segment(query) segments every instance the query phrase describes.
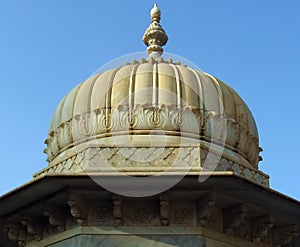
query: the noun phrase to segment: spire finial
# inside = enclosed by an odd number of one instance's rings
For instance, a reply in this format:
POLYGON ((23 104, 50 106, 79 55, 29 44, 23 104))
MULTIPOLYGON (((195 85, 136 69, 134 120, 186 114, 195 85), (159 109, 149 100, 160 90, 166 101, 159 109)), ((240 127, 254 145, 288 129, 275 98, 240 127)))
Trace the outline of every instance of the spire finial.
POLYGON ((148 47, 147 46, 147 51, 150 56, 155 55, 155 54, 159 56, 163 53, 163 49, 162 46, 163 46, 167 43, 168 39, 168 37, 163 28, 161 27, 160 22, 161 16, 161 12, 157 5, 158 4, 154 4, 154 7, 152 8, 150 13, 152 22, 148 28, 147 28, 143 37, 143 41, 148 47))
POLYGON ((161 15, 161 14, 160 10, 157 5, 156 3, 155 3, 153 8, 151 9, 150 13, 152 22, 154 21, 158 21, 159 23, 161 15))

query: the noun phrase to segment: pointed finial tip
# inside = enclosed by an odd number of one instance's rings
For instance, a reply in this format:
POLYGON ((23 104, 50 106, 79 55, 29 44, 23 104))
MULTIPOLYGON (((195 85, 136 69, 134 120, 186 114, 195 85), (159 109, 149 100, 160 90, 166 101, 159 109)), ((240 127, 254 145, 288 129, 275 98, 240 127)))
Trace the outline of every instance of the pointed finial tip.
POLYGON ((161 13, 159 8, 158 7, 156 3, 155 3, 153 8, 152 8, 150 13, 151 15, 151 19, 154 20, 160 20, 161 13))

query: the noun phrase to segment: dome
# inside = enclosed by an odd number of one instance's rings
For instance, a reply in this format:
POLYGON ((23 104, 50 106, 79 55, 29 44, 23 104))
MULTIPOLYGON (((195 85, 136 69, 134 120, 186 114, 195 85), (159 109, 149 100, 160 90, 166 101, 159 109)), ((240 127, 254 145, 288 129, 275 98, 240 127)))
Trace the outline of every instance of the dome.
MULTIPOLYGON (((248 161, 256 169, 259 157, 258 135, 255 121, 248 107, 235 91, 227 85, 209 74, 170 61, 165 61, 161 58, 157 61, 151 58, 147 60, 135 61, 129 64, 93 76, 80 84, 67 94, 56 109, 50 125, 47 147, 48 160, 50 164, 60 153, 68 148, 91 138, 104 138, 114 135, 133 135, 142 131, 146 135, 154 129, 164 130, 166 135, 182 135, 201 140, 211 141, 212 135, 210 128, 212 115, 216 120, 219 116, 226 120, 226 130, 225 147, 237 153, 248 161), (189 112, 193 113, 197 121, 198 129, 188 128, 189 120, 184 118, 189 112), (182 120, 179 119, 180 110, 182 114, 182 120), (213 98, 211 104, 209 97, 213 98)), ((219 140, 213 140, 217 143, 222 141, 222 136, 219 136, 219 140)))
POLYGON ((53 172, 82 172, 82 153, 92 146, 105 151, 104 155, 110 163, 124 171, 139 172, 143 171, 147 176, 152 171, 160 171, 173 162, 172 157, 178 155, 179 150, 186 148, 193 158, 193 170, 203 170, 202 164, 208 157, 208 152, 219 156, 215 171, 230 171, 263 185, 268 185, 268 177, 258 170, 259 154, 260 150, 258 134, 255 121, 247 105, 233 89, 212 75, 168 59, 163 59, 161 55, 163 51, 162 46, 167 42, 168 38, 159 23, 160 17, 160 11, 156 10, 152 12, 152 23, 146 31, 143 39, 148 48, 149 57, 145 59, 135 60, 122 66, 94 75, 77 86, 66 95, 58 106, 51 121, 45 151, 47 155, 48 167, 37 174, 38 176, 53 172), (163 147, 167 150, 159 153, 156 158, 148 161, 146 158, 149 152, 155 153, 158 147, 163 147), (144 160, 137 161, 134 155, 139 150, 143 150, 139 154, 144 160))

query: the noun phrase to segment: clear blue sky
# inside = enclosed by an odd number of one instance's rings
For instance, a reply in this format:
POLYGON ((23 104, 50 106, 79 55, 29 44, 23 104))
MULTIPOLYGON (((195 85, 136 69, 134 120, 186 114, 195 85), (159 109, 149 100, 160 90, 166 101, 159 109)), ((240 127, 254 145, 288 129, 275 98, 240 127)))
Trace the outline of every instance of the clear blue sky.
MULTIPOLYGON (((80 1, 62 0, 40 1, 5 0, 0 2, 0 81, 1 85, 0 96, 1 129, 0 152, 1 161, 0 186, 0 195, 30 180, 33 174, 46 166, 46 157, 43 153, 44 143, 52 115, 61 98, 76 85, 91 75, 97 68, 115 58, 126 54, 146 50, 141 40, 144 31, 150 23, 149 12, 154 2, 144 0, 128 1, 80 1)), ((199 66, 203 70, 212 74, 224 81, 236 90, 249 106, 257 122, 264 161, 260 163, 260 169, 271 176, 271 184, 272 188, 300 200, 300 164, 298 156, 300 152, 299 80, 300 60, 300 1, 296 0, 280 1, 262 0, 242 1, 238 0, 182 1, 166 1, 157 1, 162 13, 162 24, 170 39, 164 51, 183 56, 199 66)))

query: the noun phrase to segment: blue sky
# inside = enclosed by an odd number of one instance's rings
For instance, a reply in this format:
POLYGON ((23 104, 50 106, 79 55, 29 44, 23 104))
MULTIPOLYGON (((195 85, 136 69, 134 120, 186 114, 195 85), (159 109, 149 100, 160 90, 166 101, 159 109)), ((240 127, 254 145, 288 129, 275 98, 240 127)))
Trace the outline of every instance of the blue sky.
MULTIPOLYGON (((79 83, 90 76, 94 71, 110 60, 129 53, 144 51, 145 47, 141 40, 144 31, 150 23, 149 12, 154 2, 142 0, 130 1, 82 1, 60 0, 45 1, 31 0, 23 1, 9 0, 0 2, 0 79, 1 129, 0 152, 1 161, 0 188, 0 195, 30 180, 33 174, 46 166, 46 157, 43 151, 49 125, 53 112, 63 96, 79 83)), ((271 176, 271 188, 300 200, 300 164, 298 155, 300 146, 299 115, 299 100, 300 83, 298 74, 300 69, 300 2, 296 0, 282 1, 261 0, 243 1, 234 0, 186 1, 162 1, 156 1, 162 11, 162 24, 170 39, 165 48, 166 52, 177 54, 190 60, 203 70, 214 75, 234 88, 247 103, 257 122, 260 138, 260 145, 264 150, 262 154, 264 160, 260 164, 260 169, 271 176)))

